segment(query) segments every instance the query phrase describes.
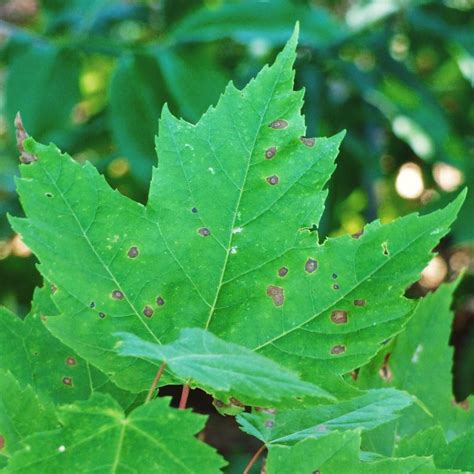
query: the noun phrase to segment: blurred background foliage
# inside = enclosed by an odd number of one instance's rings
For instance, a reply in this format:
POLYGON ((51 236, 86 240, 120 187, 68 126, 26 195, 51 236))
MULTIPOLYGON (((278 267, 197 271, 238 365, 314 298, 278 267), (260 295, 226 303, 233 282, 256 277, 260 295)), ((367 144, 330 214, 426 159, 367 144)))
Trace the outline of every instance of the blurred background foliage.
POLYGON ((135 199, 145 201, 152 166, 156 164, 154 140, 163 103, 167 103, 174 114, 195 122, 210 104, 215 104, 229 79, 241 88, 266 62, 271 62, 289 36, 297 19, 302 25, 296 77, 298 87, 306 87, 305 111, 309 136, 328 135, 348 129, 331 187, 326 212, 320 231, 323 236, 357 232, 367 222, 379 217, 384 223, 412 211, 426 212, 450 200, 466 184, 471 190, 459 220, 409 295, 422 295, 466 268, 464 281, 458 292, 453 338, 456 348, 455 385, 458 400, 474 390, 474 93, 474 0, 292 0, 250 1, 195 0, 0 0, 0 302, 21 314, 26 314, 34 286, 40 283, 33 256, 7 224, 6 213, 20 214, 14 183, 18 161, 13 124, 14 115, 20 110, 28 132, 41 142, 53 141, 79 161, 91 160, 115 188, 135 199))

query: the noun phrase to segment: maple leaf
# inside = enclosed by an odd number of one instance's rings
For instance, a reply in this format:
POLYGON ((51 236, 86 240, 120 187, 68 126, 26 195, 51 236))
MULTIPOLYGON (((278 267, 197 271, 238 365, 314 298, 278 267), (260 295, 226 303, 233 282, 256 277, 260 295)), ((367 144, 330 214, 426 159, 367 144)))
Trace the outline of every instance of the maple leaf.
POLYGON ((343 133, 330 138, 307 138, 301 109, 303 92, 293 90, 295 50, 298 36, 296 31, 272 67, 265 67, 241 92, 230 83, 215 108, 210 108, 196 125, 175 118, 164 108, 156 141, 160 164, 153 173, 147 206, 137 203, 112 190, 90 163, 80 165, 52 145, 44 146, 27 137, 22 143, 25 151, 37 159, 22 165, 17 186, 26 218, 11 218, 12 225, 39 258, 41 274, 58 289, 52 297, 61 314, 45 321, 49 331, 121 386, 136 392, 147 389, 156 369, 146 360, 120 358, 114 350, 117 331, 130 332, 159 345, 175 340, 181 328, 196 327, 208 330, 227 341, 240 344, 302 374, 303 378, 320 386, 329 384, 329 373, 339 376, 365 363, 378 352, 385 340, 400 332, 417 303, 403 297, 404 289, 416 280, 431 256, 431 250, 447 232, 461 205, 464 193, 444 209, 422 217, 414 214, 382 226, 378 221, 369 224, 360 238, 345 236, 320 242, 315 231, 324 209, 325 185, 330 178, 343 133))

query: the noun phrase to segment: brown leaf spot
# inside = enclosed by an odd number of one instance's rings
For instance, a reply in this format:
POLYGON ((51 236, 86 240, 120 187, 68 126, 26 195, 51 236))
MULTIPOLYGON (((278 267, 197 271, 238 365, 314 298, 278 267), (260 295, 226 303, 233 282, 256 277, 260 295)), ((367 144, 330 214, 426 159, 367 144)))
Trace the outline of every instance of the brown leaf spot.
POLYGON ((318 265, 317 261, 315 259, 309 258, 308 259, 305 264, 305 271, 309 273, 312 273, 317 269, 318 265))
POLYGON ((6 442, 5 444, 5 437, 1 435, 0 436, 0 450, 2 450, 5 446, 6 442))
POLYGON ((315 139, 313 138, 302 137, 304 136, 300 137, 300 141, 305 145, 309 147, 313 147, 315 144, 315 139))
POLYGON ((118 290, 114 290, 111 295, 113 299, 122 300, 124 296, 122 292, 123 291, 118 290))
POLYGON ((156 304, 159 306, 163 306, 165 303, 164 299, 160 296, 158 296, 156 300, 156 304))
POLYGON ((382 379, 386 382, 390 382, 393 378, 393 374, 388 364, 389 359, 390 357, 390 353, 389 353, 385 355, 383 363, 379 371, 379 374, 382 379))
POLYGON ((67 358, 65 362, 67 364, 65 365, 71 366, 75 366, 77 362, 75 358, 70 356, 70 357, 67 358))
POLYGON ((229 400, 229 402, 233 405, 241 407, 245 407, 245 405, 240 401, 234 397, 230 397, 229 400))
POLYGON ((20 153, 20 157, 19 158, 22 163, 27 164, 31 163, 37 160, 37 157, 25 151, 23 144, 24 140, 28 138, 28 134, 25 129, 22 120, 20 113, 18 112, 16 115, 14 123, 15 123, 17 147, 20 153))
POLYGON ((50 285, 51 293, 54 294, 57 292, 57 288, 58 289, 56 285, 52 284, 50 285))
POLYGON ((356 306, 365 306, 366 302, 364 299, 357 299, 353 301, 353 304, 356 306))
POLYGON ((265 158, 268 159, 272 159, 275 155, 277 151, 276 147, 273 146, 273 147, 268 148, 265 152, 265 158))
POLYGON ((71 386, 73 385, 73 382, 71 377, 63 377, 62 382, 64 385, 71 386))
POLYGON ((135 258, 139 255, 139 251, 138 247, 134 246, 133 246, 128 250, 127 255, 130 258, 135 258))
POLYGON ((359 374, 359 369, 356 369, 354 370, 350 373, 351 377, 354 381, 357 381, 359 374))
POLYGON ((279 177, 275 175, 273 175, 271 176, 266 178, 267 183, 271 185, 277 185, 279 182, 279 177))
POLYGON ((353 239, 358 239, 363 235, 364 231, 362 230, 359 231, 351 235, 353 239))
POLYGON ((271 285, 267 287, 267 294, 273 301, 276 307, 277 306, 282 306, 284 303, 284 289, 276 286, 271 285))
POLYGON ((348 320, 348 315, 347 311, 340 310, 336 310, 332 312, 331 317, 331 321, 336 324, 346 324, 348 320))
POLYGON ((288 127, 288 123, 286 120, 282 119, 280 119, 273 121, 269 126, 270 128, 277 129, 283 129, 288 127))
POLYGON ((346 347, 343 345, 336 345, 332 347, 330 353, 331 351, 331 354, 335 355, 343 353, 346 351, 346 347))
POLYGON ((285 277, 288 273, 289 271, 287 267, 283 266, 284 267, 279 268, 278 272, 278 276, 283 277, 285 277))
POLYGON ((200 228, 198 231, 198 232, 201 236, 206 237, 210 235, 211 233, 209 229, 207 228, 200 228))
POLYGON ((104 319, 106 316, 107 315, 103 312, 99 312, 98 314, 99 318, 104 319))
POLYGON ((154 312, 152 308, 148 305, 144 307, 143 312, 144 316, 150 318, 152 317, 154 312))

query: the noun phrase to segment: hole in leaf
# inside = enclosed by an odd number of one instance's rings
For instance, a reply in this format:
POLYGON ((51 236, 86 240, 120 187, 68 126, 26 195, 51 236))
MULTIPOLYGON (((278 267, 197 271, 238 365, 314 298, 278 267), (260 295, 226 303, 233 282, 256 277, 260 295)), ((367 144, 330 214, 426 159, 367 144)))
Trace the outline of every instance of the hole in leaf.
POLYGON ((50 192, 46 192, 45 195, 47 198, 51 198, 55 196, 51 193, 50 192))
POLYGON ((383 255, 387 256, 389 255, 388 244, 387 242, 384 242, 382 243, 383 255))
POLYGON ((289 271, 287 267, 283 266, 278 271, 278 276, 283 277, 285 277, 288 273, 289 271))
POLYGON ((160 296, 158 296, 156 300, 156 304, 159 306, 163 306, 165 303, 164 299, 160 296))
POLYGON ((62 382, 64 385, 68 386, 72 386, 73 384, 72 378, 70 377, 63 377, 62 382))
POLYGON ((336 345, 332 347, 330 353, 331 351, 331 354, 335 355, 343 353, 346 351, 346 347, 343 345, 336 345))
POLYGON ((283 288, 271 285, 267 287, 267 295, 272 299, 275 306, 282 306, 284 303, 284 292, 283 288))
POLYGON ((271 176, 266 178, 267 183, 271 185, 277 185, 279 182, 279 177, 275 175, 273 175, 271 176))
POLYGON ((346 311, 340 310, 336 310, 332 312, 331 317, 332 322, 336 324, 346 324, 348 320, 348 314, 346 311))
POLYGON ((333 273, 332 276, 333 279, 337 279, 338 277, 339 276, 335 273, 333 273))
POLYGON ((335 290, 339 290, 340 288, 341 287, 337 284, 333 284, 332 288, 335 290))
POLYGON ((308 259, 305 264, 305 271, 309 273, 312 273, 317 269, 318 265, 317 261, 315 259, 309 258, 308 259))
POLYGON ((273 146, 273 147, 268 148, 265 152, 265 158, 268 159, 272 159, 275 155, 277 151, 276 147, 273 146))
POLYGON ((206 237, 210 235, 211 233, 209 229, 207 228, 200 228, 198 231, 198 232, 201 236, 206 237))
POLYGON ((98 314, 99 318, 104 319, 106 316, 107 315, 103 312, 99 312, 98 314))
POLYGON ((283 129, 288 127, 288 123, 286 120, 282 119, 280 119, 273 121, 269 126, 270 128, 277 129, 283 129))
POLYGON ((89 306, 91 309, 95 308, 96 305, 94 301, 90 301, 92 302, 89 304, 89 306))
POLYGON ((133 246, 128 250, 127 255, 130 258, 135 258, 139 255, 139 251, 138 247, 134 246, 133 246))
POLYGON ((149 318, 153 316, 154 310, 149 306, 148 305, 144 307, 143 312, 144 316, 149 318))

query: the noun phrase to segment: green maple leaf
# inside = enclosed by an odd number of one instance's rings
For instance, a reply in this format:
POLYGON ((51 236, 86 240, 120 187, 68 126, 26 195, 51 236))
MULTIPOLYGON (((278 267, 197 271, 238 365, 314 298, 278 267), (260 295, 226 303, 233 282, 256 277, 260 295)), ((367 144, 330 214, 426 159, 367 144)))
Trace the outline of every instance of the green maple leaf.
POLYGON ((39 431, 43 431, 53 429, 57 426, 57 421, 54 410, 50 405, 44 405, 39 399, 33 390, 30 386, 22 387, 11 373, 0 369, 0 469, 15 452, 24 448, 23 440, 29 435, 39 431))
POLYGON ((63 406, 58 411, 58 416, 63 428, 34 434, 24 439, 25 449, 17 452, 12 456, 4 472, 46 472, 54 474, 68 472, 117 472, 136 471, 142 473, 172 473, 176 472, 199 473, 217 473, 226 462, 210 447, 197 440, 193 435, 203 429, 206 417, 186 411, 174 410, 168 406, 169 398, 161 398, 137 408, 126 417, 117 402, 108 395, 95 393, 90 400, 63 406))
POLYGON ((11 218, 12 224, 39 258, 41 274, 58 288, 52 298, 62 314, 45 322, 52 333, 123 387, 136 391, 148 389, 155 370, 148 361, 119 358, 114 350, 116 331, 130 332, 157 344, 173 341, 183 327, 197 327, 208 330, 225 340, 242 345, 299 372, 307 381, 328 385, 329 373, 343 374, 367 362, 380 348, 382 343, 401 330, 417 302, 402 297, 405 288, 415 281, 430 258, 430 251, 447 232, 462 203, 463 195, 443 210, 425 216, 411 215, 384 226, 377 221, 367 226, 361 238, 346 236, 319 243, 317 233, 312 230, 322 216, 327 185, 343 134, 329 138, 305 139, 305 126, 301 111, 303 93, 293 91, 296 32, 272 67, 266 67, 240 92, 230 83, 215 108, 210 108, 196 125, 179 120, 163 109, 157 146, 160 165, 154 170, 147 206, 143 206, 113 191, 90 163, 80 165, 51 145, 46 147, 26 138, 22 146, 37 159, 22 167, 17 185, 26 218, 11 218))
POLYGON ((44 288, 35 292, 31 312, 22 320, 14 314, 4 308, 0 308, 0 369, 9 370, 22 385, 30 385, 41 399, 46 401, 51 400, 56 403, 68 403, 76 400, 89 398, 91 394, 98 390, 111 393, 127 406, 133 401, 134 396, 119 389, 110 382, 108 377, 102 373, 53 336, 45 327, 41 321, 57 315, 57 310, 51 300, 48 289, 44 288))
POLYGON ((439 423, 443 428, 449 442, 474 425, 474 413, 466 407, 473 403, 471 396, 466 403, 456 403, 452 390, 452 380, 453 348, 449 345, 453 316, 451 309, 453 294, 460 280, 452 283, 444 284, 421 300, 404 332, 399 335, 393 345, 360 371, 357 383, 361 388, 380 386, 390 386, 407 391, 416 396, 428 410, 422 410, 419 406, 415 405, 405 411, 403 415, 394 425, 385 427, 379 432, 374 432, 366 438, 367 447, 389 455, 396 444, 396 438, 410 435, 439 423))
POLYGON ((380 389, 378 390, 370 390, 361 396, 330 405, 325 405, 286 411, 257 411, 239 414, 237 419, 243 430, 249 434, 258 438, 267 445, 274 444, 292 444, 303 439, 315 437, 323 437, 336 430, 352 430, 356 428, 363 430, 370 430, 396 419, 399 412, 413 403, 413 398, 407 393, 392 389, 380 389))
POLYGON ((322 438, 310 438, 302 441, 292 446, 272 446, 269 450, 266 466, 267 474, 285 474, 291 472, 295 472, 303 474, 342 472, 346 474, 403 474, 415 472, 420 474, 443 473, 454 473, 459 471, 436 469, 432 459, 428 457, 383 458, 372 461, 361 461, 360 445, 361 441, 359 432, 351 431, 345 432, 334 432, 322 438))
POLYGON ((244 405, 263 406, 267 405, 276 406, 284 399, 286 405, 289 400, 299 397, 333 399, 328 393, 309 383, 300 380, 296 374, 285 369, 274 362, 241 346, 223 341, 207 331, 199 329, 184 329, 177 340, 167 345, 160 345, 148 342, 131 334, 123 333, 117 335, 122 339, 117 345, 120 355, 137 357, 165 362, 168 369, 184 383, 203 389, 225 404, 231 403, 235 397, 244 405))

